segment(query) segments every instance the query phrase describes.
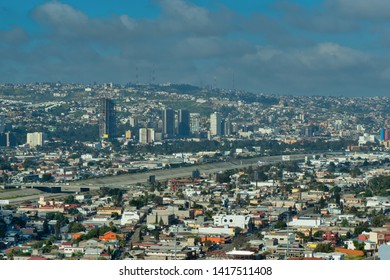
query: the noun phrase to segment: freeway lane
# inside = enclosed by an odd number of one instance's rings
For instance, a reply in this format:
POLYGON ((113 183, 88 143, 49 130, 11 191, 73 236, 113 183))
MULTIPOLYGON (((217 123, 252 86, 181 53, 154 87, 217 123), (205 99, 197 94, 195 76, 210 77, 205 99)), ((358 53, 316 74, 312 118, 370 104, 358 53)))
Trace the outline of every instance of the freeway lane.
MULTIPOLYGON (((173 178, 188 177, 192 175, 192 171, 198 169, 201 174, 208 174, 216 172, 257 165, 258 161, 264 162, 264 164, 274 163, 282 161, 282 156, 270 156, 266 157, 258 157, 249 159, 235 160, 224 162, 213 163, 177 168, 158 170, 152 170, 147 172, 107 177, 78 181, 64 188, 95 186, 94 187, 100 186, 115 187, 124 187, 128 185, 132 185, 138 183, 146 183, 150 175, 155 175, 157 181, 173 178)), ((306 156, 310 157, 314 154, 299 154, 297 155, 290 155, 290 160, 303 160, 306 156)))

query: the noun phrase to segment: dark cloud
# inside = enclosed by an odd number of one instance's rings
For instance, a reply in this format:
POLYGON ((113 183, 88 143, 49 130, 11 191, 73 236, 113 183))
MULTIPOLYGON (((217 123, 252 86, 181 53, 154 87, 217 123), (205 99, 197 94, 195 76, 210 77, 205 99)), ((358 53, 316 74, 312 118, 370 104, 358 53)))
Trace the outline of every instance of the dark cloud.
POLYGON ((26 31, 20 27, 15 27, 9 30, 0 30, 0 47, 2 45, 1 44, 6 45, 13 45, 11 46, 19 45, 25 43, 29 40, 29 37, 26 31))
POLYGON ((371 1, 363 0, 327 0, 329 7, 331 7, 336 11, 345 16, 356 18, 360 20, 365 19, 377 21, 378 20, 383 20, 390 21, 390 2, 381 0, 369 0, 371 1))

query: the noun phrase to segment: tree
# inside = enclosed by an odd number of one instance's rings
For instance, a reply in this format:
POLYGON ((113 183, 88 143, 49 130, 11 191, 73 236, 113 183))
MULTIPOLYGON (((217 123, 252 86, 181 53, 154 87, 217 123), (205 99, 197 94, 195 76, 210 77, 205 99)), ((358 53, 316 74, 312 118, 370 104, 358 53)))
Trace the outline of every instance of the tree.
POLYGON ((45 182, 50 182, 54 181, 54 176, 53 178, 52 174, 46 173, 42 175, 42 181, 45 182))
POLYGON ((351 170, 350 174, 352 178, 355 178, 360 175, 363 174, 361 170, 357 167, 355 167, 351 170))
POLYGON ((73 195, 71 195, 67 196, 64 200, 64 204, 77 204, 79 203, 75 198, 73 195))
POLYGON ((317 244, 316 249, 315 247, 314 252, 322 252, 327 253, 334 252, 334 248, 332 244, 327 242, 325 243, 321 243, 317 244))
POLYGON ((364 223, 356 226, 354 230, 354 235, 356 236, 360 234, 364 231, 367 232, 371 231, 371 229, 369 227, 367 222, 364 223))
POLYGON ((162 218, 163 217, 160 217, 159 226, 162 227, 164 226, 164 222, 162 218))
POLYGON ((385 224, 387 220, 385 216, 382 214, 376 214, 376 215, 372 217, 372 222, 371 222, 373 227, 381 227, 385 224))
POLYGON ((75 233, 85 231, 86 229, 81 223, 73 222, 72 221, 69 225, 69 227, 68 232, 71 233, 75 233))
POLYGON ((317 239, 321 239, 321 240, 323 239, 323 235, 325 232, 321 230, 317 231, 313 234, 313 236, 316 240, 317 239))
POLYGON ((358 242, 357 240, 353 240, 353 245, 354 243, 355 250, 364 250, 365 244, 364 242, 358 242))
POLYGON ((275 224, 275 228, 278 229, 283 229, 287 227, 287 225, 285 221, 279 221, 275 224))
POLYGON ((340 225, 342 227, 349 227, 349 223, 347 219, 344 218, 341 222, 340 225))
POLYGON ((6 237, 5 236, 5 234, 7 230, 7 228, 6 224, 3 219, 0 219, 0 238, 6 237))

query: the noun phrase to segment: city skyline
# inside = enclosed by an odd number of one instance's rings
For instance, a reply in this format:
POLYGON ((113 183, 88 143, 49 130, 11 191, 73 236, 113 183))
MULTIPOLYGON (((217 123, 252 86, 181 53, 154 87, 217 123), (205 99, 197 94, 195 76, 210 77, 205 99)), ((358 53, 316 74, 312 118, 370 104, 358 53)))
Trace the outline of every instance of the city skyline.
POLYGON ((389 46, 388 18, 389 4, 383 1, 353 1, 347 0, 327 1, 253 1, 241 3, 226 0, 212 1, 159 0, 153 1, 113 1, 109 3, 102 1, 76 1, 72 0, 54 1, 33 0, 26 3, 19 0, 0 4, 0 13, 3 20, 0 26, 1 53, 0 82, 6 83, 49 82, 75 82, 90 83, 97 82, 184 83, 222 88, 248 90, 257 93, 284 95, 385 96, 390 85, 387 50, 389 46))

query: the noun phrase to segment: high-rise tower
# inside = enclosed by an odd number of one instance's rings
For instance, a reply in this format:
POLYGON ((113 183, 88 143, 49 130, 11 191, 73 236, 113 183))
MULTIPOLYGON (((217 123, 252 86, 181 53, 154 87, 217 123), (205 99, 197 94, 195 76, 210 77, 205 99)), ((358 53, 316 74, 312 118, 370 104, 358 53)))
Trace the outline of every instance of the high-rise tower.
POLYGON ((221 113, 215 112, 210 115, 210 127, 211 135, 221 135, 222 129, 221 131, 222 118, 220 114, 221 113))
POLYGON ((99 134, 100 138, 109 139, 111 139, 115 137, 116 127, 116 120, 115 107, 114 103, 111 99, 107 98, 102 98, 100 101, 100 109, 99 130, 99 134))
POLYGON ((188 110, 180 109, 178 113, 178 133, 179 137, 188 137, 190 134, 190 114, 188 110))
POLYGON ((175 133, 175 114, 174 110, 170 109, 165 109, 163 112, 163 132, 164 138, 170 138, 174 137, 175 133))

